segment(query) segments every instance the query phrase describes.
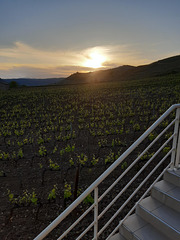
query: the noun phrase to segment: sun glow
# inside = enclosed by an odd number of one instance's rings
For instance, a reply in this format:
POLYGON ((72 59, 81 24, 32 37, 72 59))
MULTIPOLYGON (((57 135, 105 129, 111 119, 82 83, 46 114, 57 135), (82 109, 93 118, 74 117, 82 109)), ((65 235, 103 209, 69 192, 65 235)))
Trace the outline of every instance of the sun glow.
POLYGON ((91 68, 99 68, 103 67, 103 63, 106 61, 106 57, 101 53, 96 50, 92 51, 94 52, 89 53, 89 54, 83 65, 83 66, 91 68))

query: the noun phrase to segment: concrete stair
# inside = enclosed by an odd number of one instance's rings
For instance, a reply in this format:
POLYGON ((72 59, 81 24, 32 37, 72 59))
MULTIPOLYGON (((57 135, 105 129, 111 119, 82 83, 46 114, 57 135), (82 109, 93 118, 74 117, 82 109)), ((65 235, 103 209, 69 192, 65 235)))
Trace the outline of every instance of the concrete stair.
POLYGON ((136 213, 128 217, 123 223, 120 228, 118 233, 109 239, 112 240, 168 240, 180 240, 180 170, 175 171, 173 170, 168 170, 164 175, 163 180, 155 184, 151 192, 151 196, 144 199, 137 205, 136 209, 136 213))

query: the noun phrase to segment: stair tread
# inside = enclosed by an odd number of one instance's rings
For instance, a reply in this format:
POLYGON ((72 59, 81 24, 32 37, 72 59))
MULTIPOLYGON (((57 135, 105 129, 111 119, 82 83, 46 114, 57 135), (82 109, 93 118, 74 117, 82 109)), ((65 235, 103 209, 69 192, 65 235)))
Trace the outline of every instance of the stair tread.
POLYGON ((180 169, 176 170, 174 170, 174 174, 178 175, 180 178, 180 169))
POLYGON ((179 170, 169 169, 165 172, 164 176, 164 180, 165 180, 179 187, 180 187, 180 168, 179 170))
POLYGON ((176 170, 172 169, 174 170, 168 169, 167 172, 169 173, 177 176, 180 177, 180 169, 176 170))
MULTIPOLYGON (((144 220, 139 216, 135 214, 134 214, 130 216, 125 220, 122 226, 123 227, 125 227, 131 234, 135 236, 135 239, 144 240, 144 239, 147 240, 170 240, 170 238, 169 238, 159 231, 149 223, 144 220)), ((132 239, 134 239, 133 237, 132 239)))
POLYGON ((149 212, 161 221, 163 222, 180 233, 180 223, 179 225, 180 219, 180 213, 174 210, 169 207, 166 206, 155 199, 151 197, 148 197, 144 199, 139 203, 139 207, 141 207, 145 209, 145 210, 149 212))
POLYGON ((159 191, 164 192, 164 193, 169 195, 174 198, 178 201, 180 201, 180 187, 179 187, 168 182, 164 180, 157 182, 154 186, 154 188, 158 190, 159 191))
POLYGON ((109 239, 111 240, 127 240, 120 234, 118 233, 116 234, 109 239))
POLYGON ((162 180, 156 183, 153 188, 150 196, 144 199, 137 205, 136 209, 136 213, 130 216, 125 220, 120 228, 120 234, 124 236, 126 239, 131 240, 137 239, 140 240, 169 240, 180 239, 180 177, 180 170, 173 170, 169 169, 165 174, 164 180, 162 180))

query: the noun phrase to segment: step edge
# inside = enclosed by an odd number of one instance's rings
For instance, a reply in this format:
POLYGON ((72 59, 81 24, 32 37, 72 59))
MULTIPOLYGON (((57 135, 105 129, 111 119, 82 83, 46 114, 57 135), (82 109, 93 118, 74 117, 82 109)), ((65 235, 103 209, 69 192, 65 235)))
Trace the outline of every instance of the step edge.
MULTIPOLYGON (((137 240, 141 240, 136 234, 136 233, 130 230, 126 225, 122 224, 121 228, 122 227, 123 227, 131 234, 132 238, 132 240, 134 240, 134 236, 135 236, 137 240)), ((127 238, 120 233, 125 239, 127 238)), ((145 225, 146 226, 148 223, 145 225)), ((139 230, 139 229, 138 228, 138 230, 139 230)))
POLYGON ((153 189, 154 187, 159 188, 157 186, 160 182, 162 185, 162 183, 166 185, 171 185, 172 186, 171 190, 175 188, 177 188, 177 186, 176 185, 172 183, 167 181, 168 180, 163 179, 159 181, 154 184, 153 189))
MULTIPOLYGON (((134 240, 134 238, 135 236, 135 239, 140 240, 141 240, 135 233, 135 231, 140 230, 142 227, 138 229, 137 228, 134 232, 128 227, 127 226, 127 225, 123 223, 121 226, 122 228, 126 228, 125 229, 131 236, 132 240, 134 240)), ((120 232, 120 234, 126 239, 130 239, 125 237, 127 236, 125 236, 120 232)), ((144 219, 142 220, 146 222, 146 225, 143 226, 149 225, 148 224, 148 221, 147 223, 144 219)))
POLYGON ((165 181, 167 176, 172 177, 176 177, 174 178, 180 179, 180 175, 178 174, 174 171, 166 171, 164 174, 163 180, 164 179, 165 181))
POLYGON ((115 240, 117 238, 119 240, 127 240, 123 235, 122 237, 122 233, 121 235, 119 232, 117 233, 110 238, 109 240, 113 240, 111 239, 115 240))
POLYGON ((169 192, 166 192, 156 187, 152 187, 154 188, 151 190, 155 190, 173 199, 176 201, 180 202, 180 199, 178 199, 175 197, 169 194, 167 193, 169 192))
POLYGON ((175 172, 177 171, 168 169, 165 173, 166 174, 167 173, 175 175, 180 178, 180 175, 175 172))
MULTIPOLYGON (((173 226, 166 222, 162 219, 157 216, 150 211, 143 207, 142 205, 138 204, 140 208, 141 208, 147 212, 147 213, 151 215, 163 224, 171 229, 177 233, 180 234, 180 231, 179 231, 173 227, 173 226)), ((151 224, 150 222, 149 224, 151 224)))
MULTIPOLYGON (((138 231, 145 228, 145 227, 149 227, 148 226, 153 228, 154 230, 155 231, 160 233, 158 234, 162 234, 163 237, 164 233, 162 232, 153 225, 144 219, 140 216, 136 214, 133 215, 135 215, 142 220, 145 224, 146 225, 141 226, 143 227, 138 228, 134 231, 130 230, 129 227, 126 226, 126 224, 122 224, 121 227, 125 228, 126 230, 127 231, 131 234, 132 238, 132 240, 138 239, 136 240, 142 240, 142 238, 139 238, 138 234, 137 236, 137 231, 138 231)), ((126 239, 124 235, 123 237, 126 239)))

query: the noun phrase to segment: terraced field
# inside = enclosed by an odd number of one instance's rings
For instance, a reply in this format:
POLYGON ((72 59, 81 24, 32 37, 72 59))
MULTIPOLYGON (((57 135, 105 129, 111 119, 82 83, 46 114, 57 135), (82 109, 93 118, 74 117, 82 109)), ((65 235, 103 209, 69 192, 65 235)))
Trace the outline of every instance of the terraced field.
MULTIPOLYGON (((170 75, 169 76, 137 81, 120 83, 106 83, 63 86, 24 88, 14 89, 0 93, 0 218, 0 239, 32 239, 52 221, 112 163, 164 112, 173 104, 180 103, 180 75, 170 75)), ((121 165, 119 171, 115 171, 114 178, 128 166, 132 159, 130 158, 121 165)), ((81 207, 81 212, 94 201, 90 194, 81 207)), ((149 137, 149 141, 155 138, 156 132, 149 137)), ((149 152, 142 161, 151 156, 149 152)), ((163 121, 164 126, 168 123, 163 121)))

